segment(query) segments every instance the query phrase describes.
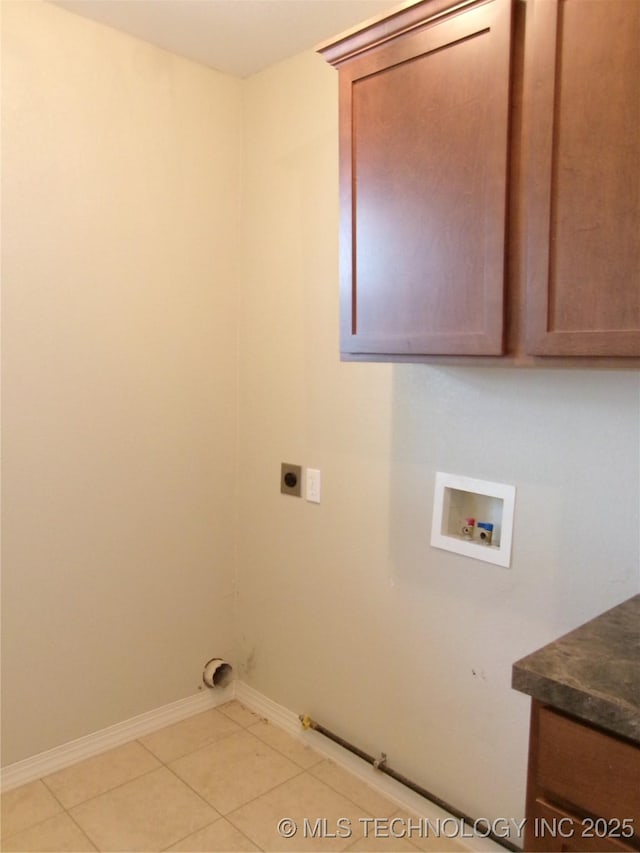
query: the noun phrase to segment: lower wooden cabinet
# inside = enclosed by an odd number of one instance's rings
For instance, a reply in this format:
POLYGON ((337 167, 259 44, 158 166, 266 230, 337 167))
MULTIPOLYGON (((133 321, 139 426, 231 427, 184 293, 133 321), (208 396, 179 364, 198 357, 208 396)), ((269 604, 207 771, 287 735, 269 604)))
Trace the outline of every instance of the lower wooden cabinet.
POLYGON ((640 850, 640 747, 557 711, 534 700, 532 705, 527 796, 527 816, 525 849, 535 851, 606 851, 640 850))
MULTIPOLYGON (((637 849, 622 837, 616 837, 616 829, 611 827, 604 819, 584 819, 568 811, 550 805, 542 799, 536 799, 529 820, 529 826, 526 844, 526 850, 555 851, 559 853, 608 853, 608 851, 628 851, 637 849)), ((626 831, 624 825, 619 828, 619 835, 626 831)))

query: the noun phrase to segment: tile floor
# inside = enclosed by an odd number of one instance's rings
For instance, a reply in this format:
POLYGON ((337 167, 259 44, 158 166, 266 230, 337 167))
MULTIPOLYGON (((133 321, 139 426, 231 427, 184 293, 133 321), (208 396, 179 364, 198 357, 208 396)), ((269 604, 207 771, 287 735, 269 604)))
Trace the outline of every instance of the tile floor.
POLYGON ((457 841, 431 838, 383 837, 402 834, 410 816, 365 783, 242 706, 235 700, 62 770, 2 795, 2 851, 259 851, 346 850, 361 851, 464 850, 457 841), (289 840, 278 834, 278 824, 284 817, 295 821, 299 831, 289 840), (316 837, 305 831, 305 818, 309 828, 316 828, 316 837), (389 818, 401 818, 395 824, 391 833, 389 818), (381 819, 376 830, 370 818, 381 819))

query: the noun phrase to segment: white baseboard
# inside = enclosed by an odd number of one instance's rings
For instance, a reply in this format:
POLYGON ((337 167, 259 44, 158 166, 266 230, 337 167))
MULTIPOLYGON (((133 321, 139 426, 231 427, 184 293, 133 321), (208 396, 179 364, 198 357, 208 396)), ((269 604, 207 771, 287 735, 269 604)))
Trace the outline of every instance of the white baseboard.
MULTIPOLYGON (((276 703, 243 682, 236 682, 236 699, 251 710, 287 731, 292 736, 329 758, 389 799, 397 803, 399 809, 403 809, 418 817, 428 819, 432 824, 441 823, 448 818, 452 822, 458 819, 392 778, 377 770, 368 763, 324 736, 310 729, 303 729, 299 716, 294 712, 276 703)), ((462 848, 480 853, 491 851, 504 851, 503 847, 487 838, 476 835, 472 837, 455 837, 456 843, 462 848)), ((469 827, 465 825, 465 833, 471 833, 469 827)))
MULTIPOLYGON (((1 773, 1 790, 6 791, 55 772, 73 764, 229 701, 235 698, 248 708, 336 763, 397 804, 399 808, 435 823, 447 819, 455 820, 450 814, 322 735, 310 729, 304 730, 297 714, 280 705, 243 682, 235 681, 227 687, 204 691, 137 716, 2 768, 1 773)), ((456 837, 457 845, 470 851, 504 851, 501 847, 490 840, 476 835, 472 839, 456 837)))
POLYGON ((1 768, 1 790, 6 791, 55 772, 75 763, 145 735, 176 722, 229 701, 235 697, 235 681, 227 687, 203 690, 196 694, 126 720, 20 761, 1 768))

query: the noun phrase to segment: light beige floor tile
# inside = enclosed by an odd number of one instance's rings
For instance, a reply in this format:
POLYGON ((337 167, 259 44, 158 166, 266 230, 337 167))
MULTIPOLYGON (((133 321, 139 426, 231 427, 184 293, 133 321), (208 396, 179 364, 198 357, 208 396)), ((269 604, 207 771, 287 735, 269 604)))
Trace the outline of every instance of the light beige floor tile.
POLYGON ((71 809, 70 813, 100 850, 117 851, 157 851, 170 845, 212 822, 219 816, 216 812, 166 768, 162 767, 71 809))
POLYGON ((141 743, 163 762, 167 763, 187 754, 195 751, 219 739, 241 730, 239 725, 216 709, 212 709, 193 716, 139 739, 141 743))
POLYGON ((67 853, 67 851, 76 851, 80 853, 87 851, 95 851, 96 849, 74 821, 65 813, 61 813, 2 841, 2 851, 52 851, 52 853, 67 853))
POLYGON ((378 831, 377 834, 370 830, 368 836, 358 840, 353 844, 349 846, 348 851, 360 851, 360 853, 364 853, 380 851, 388 851, 388 853, 401 853, 401 851, 412 851, 415 853, 419 849, 406 839, 401 837, 397 838, 390 835, 386 837, 378 831))
POLYGON ((261 721, 249 728, 250 732, 297 764, 306 769, 324 760, 322 756, 300 740, 296 739, 280 728, 265 721, 261 721))
POLYGON ((301 851, 316 850, 339 851, 344 850, 362 835, 361 817, 366 816, 355 804, 306 772, 283 784, 228 815, 228 819, 265 851, 301 851), (294 822, 297 831, 288 839, 279 834, 278 825, 284 818, 294 822))
MULTIPOLYGON (((381 818, 388 817, 398 810, 398 805, 379 793, 357 777, 353 775, 330 760, 326 760, 311 768, 310 772, 340 793, 354 802, 372 816, 381 818)), ((377 772, 372 768, 371 773, 377 772)))
POLYGON ((227 853, 247 853, 260 850, 246 836, 224 818, 220 819, 168 848, 171 851, 182 851, 186 853, 202 851, 202 853, 220 851, 227 853))
POLYGON ((2 837, 8 837, 32 826, 62 811, 62 807, 55 799, 42 781, 38 780, 2 794, 1 803, 1 823, 2 837))
POLYGON ((404 823, 407 837, 415 847, 427 853, 454 853, 454 851, 468 851, 467 845, 442 833, 438 834, 438 822, 434 820, 428 823, 405 810, 400 809, 391 818, 400 818, 404 823))
POLYGON ((247 731, 242 731, 171 763, 170 767, 195 790, 199 793, 220 812, 225 814, 301 772, 300 768, 247 731))
POLYGON ((218 706, 217 710, 224 714, 243 727, 248 727, 260 721, 261 717, 248 709, 235 699, 222 705, 218 706))
POLYGON ((160 762, 147 750, 137 742, 133 741, 78 763, 46 777, 42 780, 65 808, 69 808, 140 776, 160 766, 160 762))

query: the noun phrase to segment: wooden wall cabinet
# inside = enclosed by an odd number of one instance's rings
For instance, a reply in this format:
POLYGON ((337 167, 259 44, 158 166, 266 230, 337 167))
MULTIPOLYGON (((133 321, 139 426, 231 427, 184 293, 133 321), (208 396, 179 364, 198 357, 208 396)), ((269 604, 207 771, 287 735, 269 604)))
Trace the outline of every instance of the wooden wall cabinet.
POLYGON ((527 793, 527 817, 524 848, 528 851, 622 851, 640 850, 640 746, 603 731, 533 700, 532 704, 527 793))
POLYGON ((516 363, 548 363, 548 357, 640 357, 640 100, 636 94, 640 70, 640 4, 634 0, 461 0, 422 0, 318 48, 340 74, 341 350, 344 359, 425 360, 440 356, 496 357, 516 363))
POLYGON ((536 355, 591 355, 638 356, 640 351, 640 3, 636 0, 540 0, 532 5, 530 52, 531 60, 529 89, 531 146, 530 169, 526 186, 528 231, 527 264, 527 351, 536 355))

